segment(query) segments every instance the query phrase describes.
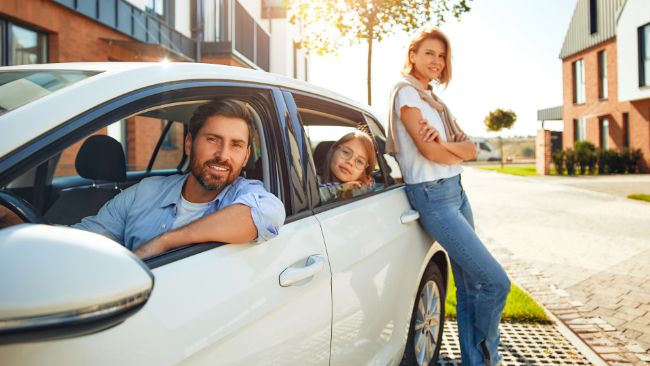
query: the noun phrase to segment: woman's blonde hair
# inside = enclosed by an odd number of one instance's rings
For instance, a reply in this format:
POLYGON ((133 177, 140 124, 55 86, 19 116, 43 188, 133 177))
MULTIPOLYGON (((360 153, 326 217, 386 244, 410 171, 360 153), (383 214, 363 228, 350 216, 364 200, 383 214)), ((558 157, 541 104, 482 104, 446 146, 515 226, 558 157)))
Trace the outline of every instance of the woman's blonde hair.
POLYGON ((352 140, 357 139, 361 141, 366 151, 368 158, 368 164, 364 170, 363 181, 369 181, 377 163, 377 159, 373 142, 369 135, 367 133, 360 131, 355 131, 347 134, 342 137, 332 145, 327 153, 324 163, 322 173, 322 183, 336 182, 336 179, 332 173, 330 167, 333 154, 342 144, 352 140))
POLYGON ((410 56, 411 52, 416 53, 424 41, 428 39, 437 39, 444 43, 446 48, 445 59, 445 66, 437 82, 442 85, 447 85, 451 79, 452 75, 451 54, 451 45, 446 35, 437 27, 430 26, 421 29, 415 34, 414 38, 410 41, 404 65, 401 72, 403 76, 412 75, 413 69, 413 64, 410 60, 410 56))

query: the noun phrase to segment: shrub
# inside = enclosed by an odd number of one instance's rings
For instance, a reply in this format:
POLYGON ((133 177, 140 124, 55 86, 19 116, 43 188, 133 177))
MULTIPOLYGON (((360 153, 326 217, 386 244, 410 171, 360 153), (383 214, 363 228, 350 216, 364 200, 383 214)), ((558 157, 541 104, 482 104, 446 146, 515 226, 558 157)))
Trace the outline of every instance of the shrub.
POLYGON ((567 173, 570 175, 575 175, 575 165, 577 161, 577 157, 575 151, 572 149, 567 149, 565 153, 565 161, 567 173))
POLYGON ((565 165, 564 161, 565 157, 565 151, 563 150, 556 150, 556 151, 552 153, 552 160, 554 164, 558 175, 564 175, 565 165))
POLYGON ((588 168, 590 174, 594 174, 593 173, 595 169, 596 160, 596 150, 595 146, 591 142, 585 141, 575 141, 574 148, 575 152, 577 161, 580 167, 580 173, 584 175, 588 168))
POLYGON ((630 156, 629 164, 628 168, 628 172, 633 173, 638 173, 639 169, 638 164, 642 157, 642 152, 640 149, 636 149, 631 151, 630 156))
POLYGON ((531 158, 535 156, 535 150, 529 146, 522 148, 522 154, 524 157, 531 158))

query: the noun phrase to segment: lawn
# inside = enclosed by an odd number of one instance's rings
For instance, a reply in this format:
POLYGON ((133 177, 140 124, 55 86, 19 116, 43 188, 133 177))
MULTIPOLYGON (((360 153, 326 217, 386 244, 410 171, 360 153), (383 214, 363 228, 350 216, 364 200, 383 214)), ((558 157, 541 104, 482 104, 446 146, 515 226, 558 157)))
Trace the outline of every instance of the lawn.
POLYGON ((477 167, 478 169, 494 171, 505 174, 508 174, 520 176, 537 176, 535 165, 505 165, 503 168, 499 166, 485 166, 477 167))
MULTIPOLYGON (((519 322, 550 323, 550 320, 544 311, 531 297, 518 287, 514 283, 511 287, 511 291, 508 296, 505 308, 502 317, 503 320, 519 322)), ((445 309, 447 319, 456 317, 456 289, 453 277, 450 272, 450 277, 445 309)))
POLYGON ((627 196, 627 197, 631 199, 640 200, 648 202, 650 202, 650 194, 644 194, 639 193, 635 194, 631 194, 627 196))

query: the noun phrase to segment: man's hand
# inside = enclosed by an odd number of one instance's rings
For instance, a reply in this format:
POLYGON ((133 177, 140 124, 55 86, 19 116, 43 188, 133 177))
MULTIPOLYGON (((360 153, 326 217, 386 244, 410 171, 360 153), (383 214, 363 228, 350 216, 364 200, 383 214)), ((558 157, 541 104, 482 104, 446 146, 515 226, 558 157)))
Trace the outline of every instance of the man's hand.
POLYGON ((440 134, 439 134, 438 130, 433 127, 434 126, 429 125, 427 120, 423 119, 419 121, 420 127, 418 133, 421 138, 423 142, 439 141, 440 134))

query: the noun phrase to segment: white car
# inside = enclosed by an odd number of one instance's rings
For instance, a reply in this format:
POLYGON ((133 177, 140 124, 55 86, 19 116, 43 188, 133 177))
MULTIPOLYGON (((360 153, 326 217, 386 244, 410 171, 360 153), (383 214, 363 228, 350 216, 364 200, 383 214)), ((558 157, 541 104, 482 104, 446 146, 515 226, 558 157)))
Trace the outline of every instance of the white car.
POLYGON ((384 130, 370 109, 326 90, 269 73, 217 65, 153 63, 75 63, 0 68, 0 320, 0 364, 7 365, 392 365, 434 365, 439 351, 444 317, 444 303, 449 266, 445 251, 420 229, 417 213, 410 208, 397 164, 383 152, 384 130), (256 119, 252 157, 244 175, 264 182, 266 188, 285 203, 287 218, 277 237, 261 244, 202 243, 181 248, 141 261, 119 243, 98 235, 66 227, 95 212, 116 193, 148 176, 187 172, 187 159, 181 147, 188 120, 196 106, 223 97, 236 98, 247 102, 256 119), (370 132, 379 150, 373 191, 329 202, 320 201, 317 171, 327 144, 357 127, 370 132), (92 135, 104 135, 119 147, 116 154, 85 141, 92 135))

